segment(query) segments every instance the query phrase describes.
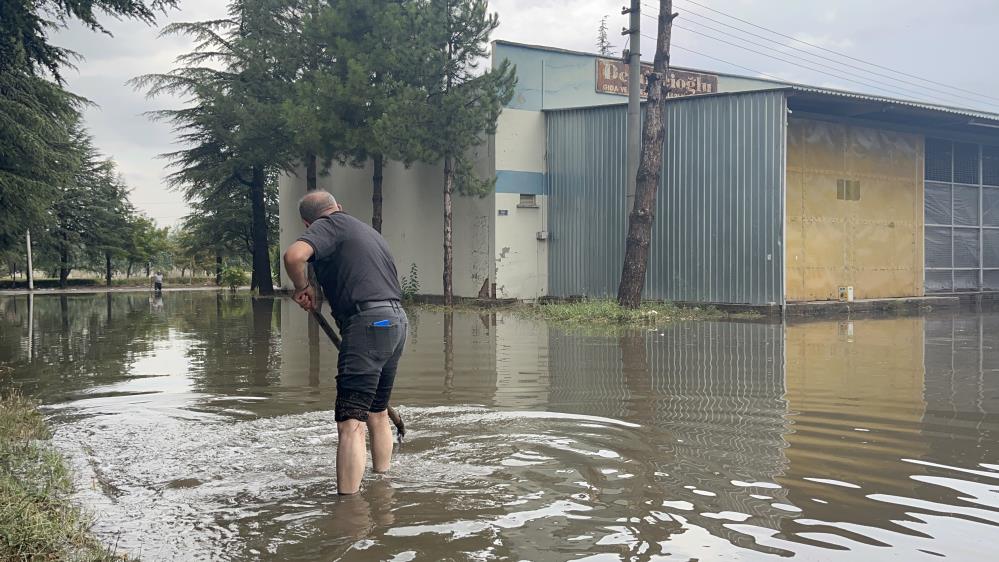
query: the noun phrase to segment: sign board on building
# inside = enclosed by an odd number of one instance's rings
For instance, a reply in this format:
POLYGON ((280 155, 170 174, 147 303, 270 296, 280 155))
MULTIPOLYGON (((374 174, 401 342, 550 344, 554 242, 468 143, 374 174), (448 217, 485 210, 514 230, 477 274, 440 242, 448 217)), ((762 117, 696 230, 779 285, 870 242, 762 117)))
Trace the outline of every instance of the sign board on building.
MULTIPOLYGON (((596 92, 626 96, 628 91, 629 66, 621 60, 596 58, 596 92)), ((671 69, 669 73, 669 97, 716 93, 718 89, 718 77, 714 75, 671 69)), ((652 71, 652 65, 643 64, 641 68, 641 97, 646 98, 647 77, 652 71)))

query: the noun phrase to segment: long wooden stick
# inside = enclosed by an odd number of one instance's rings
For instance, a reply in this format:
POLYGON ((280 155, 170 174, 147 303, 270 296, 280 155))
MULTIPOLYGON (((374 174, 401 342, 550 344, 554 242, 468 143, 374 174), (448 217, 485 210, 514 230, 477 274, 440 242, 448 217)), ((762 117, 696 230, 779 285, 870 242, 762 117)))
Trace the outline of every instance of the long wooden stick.
MULTIPOLYGON (((310 311, 320 327, 337 349, 341 349, 342 340, 320 311, 316 310, 310 311)), ((393 407, 389 406, 387 408, 388 415, 396 428, 398 440, 401 444, 406 432, 404 423, 401 417, 393 407)))

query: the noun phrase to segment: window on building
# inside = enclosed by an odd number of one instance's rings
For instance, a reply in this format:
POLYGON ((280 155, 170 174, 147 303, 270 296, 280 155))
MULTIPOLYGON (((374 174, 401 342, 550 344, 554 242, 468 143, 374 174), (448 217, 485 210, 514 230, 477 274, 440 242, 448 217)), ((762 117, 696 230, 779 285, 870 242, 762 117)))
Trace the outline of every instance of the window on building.
POLYGON ((518 207, 523 208, 537 208, 538 206, 535 194, 521 194, 519 204, 518 202, 518 207))
POLYGON ((851 180, 839 179, 837 182, 837 199, 843 200, 854 201, 860 200, 860 180, 851 180))
POLYGON ((925 234, 925 288, 927 292, 991 291, 999 289, 999 147, 927 138, 925 146, 925 175, 924 208, 925 234))

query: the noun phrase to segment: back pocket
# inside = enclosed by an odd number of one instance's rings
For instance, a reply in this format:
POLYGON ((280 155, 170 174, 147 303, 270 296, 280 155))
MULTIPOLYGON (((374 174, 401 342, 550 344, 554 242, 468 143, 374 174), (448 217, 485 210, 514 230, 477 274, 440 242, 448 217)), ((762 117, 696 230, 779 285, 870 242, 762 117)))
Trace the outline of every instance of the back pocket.
POLYGON ((369 355, 374 358, 380 360, 386 360, 394 353, 399 336, 400 326, 396 323, 392 323, 388 325, 375 325, 378 323, 369 323, 366 327, 368 350, 369 355))

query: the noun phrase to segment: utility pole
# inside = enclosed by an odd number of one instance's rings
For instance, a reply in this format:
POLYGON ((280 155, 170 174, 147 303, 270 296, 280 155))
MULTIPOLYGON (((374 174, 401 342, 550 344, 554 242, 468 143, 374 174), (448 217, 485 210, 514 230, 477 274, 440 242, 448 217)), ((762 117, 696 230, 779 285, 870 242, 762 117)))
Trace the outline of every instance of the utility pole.
POLYGON ((32 249, 30 233, 30 228, 26 232, 27 261, 27 274, 28 290, 34 290, 33 279, 33 272, 32 249))
POLYGON ((642 149, 640 165, 636 178, 637 189, 633 209, 630 214, 626 248, 618 294, 619 306, 636 309, 641 305, 642 288, 645 284, 652 238, 651 233, 655 216, 657 192, 661 178, 665 132, 666 98, 669 86, 670 50, 672 23, 678 14, 672 12, 672 0, 660 0, 657 40, 653 69, 648 78, 648 100, 645 126, 642 135, 642 149))
POLYGON ((640 29, 641 17, 639 0, 631 0, 630 8, 622 8, 622 14, 628 14, 630 18, 629 28, 622 30, 622 35, 630 35, 628 56, 629 60, 629 94, 627 116, 627 161, 628 167, 626 207, 629 213, 633 210, 636 190, 636 181, 639 163, 641 140, 641 40, 640 29))

